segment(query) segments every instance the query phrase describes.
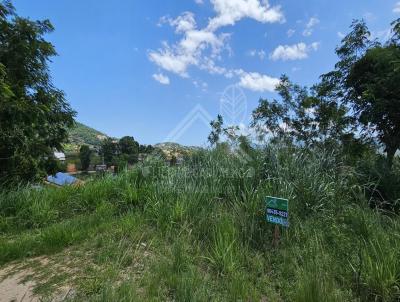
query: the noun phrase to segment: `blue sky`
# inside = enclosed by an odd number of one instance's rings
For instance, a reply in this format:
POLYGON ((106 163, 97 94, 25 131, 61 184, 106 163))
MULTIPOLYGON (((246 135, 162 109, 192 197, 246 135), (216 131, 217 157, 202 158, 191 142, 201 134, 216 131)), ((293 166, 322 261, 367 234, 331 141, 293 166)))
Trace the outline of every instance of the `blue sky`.
POLYGON ((295 1, 281 0, 149 0, 145 1, 123 0, 114 1, 84 0, 13 0, 18 14, 35 19, 49 18, 57 30, 47 37, 55 46, 59 54, 50 66, 55 85, 65 91, 68 100, 78 113, 77 120, 117 138, 129 134, 142 143, 152 144, 170 139, 189 145, 202 145, 206 140, 209 130, 204 121, 209 117, 213 118, 220 112, 230 114, 220 103, 233 93, 240 96, 240 113, 235 122, 247 125, 252 111, 257 105, 259 98, 274 98, 273 88, 280 75, 285 73, 294 81, 303 85, 311 85, 317 81, 319 75, 332 69, 336 61, 334 50, 354 18, 365 18, 374 36, 383 39, 388 33, 391 21, 400 17, 400 2, 396 0, 299 0, 295 1))

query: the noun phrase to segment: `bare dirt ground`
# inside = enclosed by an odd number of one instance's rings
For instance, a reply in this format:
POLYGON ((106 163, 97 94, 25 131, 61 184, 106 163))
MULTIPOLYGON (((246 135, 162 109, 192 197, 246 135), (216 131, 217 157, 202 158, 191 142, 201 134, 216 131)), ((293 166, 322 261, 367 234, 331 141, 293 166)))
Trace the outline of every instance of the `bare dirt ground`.
POLYGON ((90 249, 86 250, 81 247, 67 249, 59 253, 47 256, 34 257, 21 260, 10 263, 0 268, 0 302, 40 302, 44 301, 59 302, 68 300, 75 297, 80 290, 91 293, 99 281, 106 274, 113 270, 117 273, 113 280, 116 286, 124 280, 139 280, 143 275, 146 267, 151 256, 148 245, 142 242, 134 245, 132 249, 128 249, 120 260, 132 258, 132 263, 126 267, 122 267, 111 261, 107 267, 107 263, 100 264, 93 260, 96 256, 90 249))
POLYGON ((13 272, 13 267, 9 267, 4 269, 0 270, 0 302, 23 301, 33 301, 31 302, 39 301, 38 297, 34 296, 33 289, 36 283, 31 280, 25 280, 32 272, 26 271, 13 272))
POLYGON ((22 262, 12 264, 0 269, 0 302, 30 302, 43 301, 43 299, 54 302, 58 301, 62 301, 70 295, 72 288, 63 284, 58 287, 55 294, 42 296, 44 295, 36 292, 38 287, 47 282, 59 274, 59 270, 52 265, 51 261, 44 257, 39 257, 22 262))

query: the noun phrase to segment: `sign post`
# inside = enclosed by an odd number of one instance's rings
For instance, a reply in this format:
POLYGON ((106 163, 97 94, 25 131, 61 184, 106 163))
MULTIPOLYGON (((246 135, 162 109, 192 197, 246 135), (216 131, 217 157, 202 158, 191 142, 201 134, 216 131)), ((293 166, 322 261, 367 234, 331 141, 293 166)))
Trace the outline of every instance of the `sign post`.
POLYGON ((286 227, 290 226, 289 225, 289 203, 288 199, 278 198, 279 197, 266 196, 266 221, 275 224, 273 236, 273 247, 277 247, 280 238, 280 234, 279 225, 286 227))

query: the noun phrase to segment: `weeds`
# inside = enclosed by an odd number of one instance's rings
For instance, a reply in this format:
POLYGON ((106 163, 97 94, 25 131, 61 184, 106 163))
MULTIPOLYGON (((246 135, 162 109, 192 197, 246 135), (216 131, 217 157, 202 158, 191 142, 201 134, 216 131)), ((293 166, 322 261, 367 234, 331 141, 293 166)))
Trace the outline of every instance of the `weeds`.
POLYGON ((74 301, 157 301, 161 300, 192 301, 393 301, 399 300, 400 256, 400 219, 392 212, 390 218, 369 207, 371 196, 367 194, 358 172, 344 165, 333 152, 312 153, 300 149, 270 146, 264 150, 253 150, 252 159, 246 163, 233 154, 227 154, 222 150, 200 151, 180 166, 169 167, 159 160, 146 161, 130 171, 123 171, 116 177, 109 176, 89 181, 83 187, 49 188, 38 189, 22 188, 0 194, 0 264, 37 255, 54 255, 71 246, 91 255, 93 265, 83 264, 82 276, 72 282, 77 291, 74 301), (265 222, 265 208, 264 199, 268 194, 290 199, 290 227, 282 232, 281 242, 278 249, 273 249, 271 243, 273 227, 265 222))

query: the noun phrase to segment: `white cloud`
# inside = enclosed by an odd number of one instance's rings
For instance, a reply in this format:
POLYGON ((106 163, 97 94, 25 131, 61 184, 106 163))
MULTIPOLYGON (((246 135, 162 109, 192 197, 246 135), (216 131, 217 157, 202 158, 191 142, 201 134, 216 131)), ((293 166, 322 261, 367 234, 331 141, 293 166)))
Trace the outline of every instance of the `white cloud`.
MULTIPOLYGON (((194 14, 190 12, 185 12, 174 19, 167 16, 161 18, 158 25, 168 24, 175 28, 175 33, 182 36, 179 41, 171 45, 164 41, 162 48, 155 50, 150 50, 148 54, 149 59, 164 70, 180 75, 182 77, 189 77, 188 70, 190 66, 195 66, 212 74, 216 74, 223 75, 229 79, 235 76, 239 77, 244 87, 257 87, 265 86, 270 79, 269 90, 271 90, 271 78, 267 76, 261 75, 257 78, 255 73, 248 73, 247 75, 242 71, 227 69, 216 64, 217 61, 222 61, 222 52, 227 51, 229 56, 233 54, 228 43, 231 34, 215 32, 223 26, 233 25, 240 20, 244 18, 250 18, 262 23, 267 23, 284 22, 284 16, 279 6, 270 6, 267 0, 210 0, 216 14, 214 17, 210 18, 207 27, 200 29, 197 26, 194 14), (251 85, 247 82, 250 76, 257 79, 257 84, 251 85)), ((261 50, 255 54, 262 59, 266 56, 265 51, 261 50)), ((204 1, 194 0, 199 4, 204 1)))
POLYGON ((249 50, 248 53, 249 56, 254 57, 256 56, 259 57, 260 60, 264 60, 264 59, 266 55, 265 51, 263 50, 258 50, 252 49, 254 50, 249 50))
POLYGON ((315 17, 311 17, 306 26, 305 30, 303 32, 303 36, 311 36, 314 30, 314 27, 320 23, 320 21, 319 19, 315 17))
POLYGON ((343 33, 339 31, 340 32, 337 32, 338 37, 341 39, 343 39, 346 35, 343 33))
POLYGON ((256 56, 257 52, 257 50, 249 50, 248 53, 248 55, 253 57, 256 56))
POLYGON ((223 34, 216 36, 214 33, 203 30, 190 30, 186 32, 185 36, 179 43, 179 49, 184 53, 192 54, 196 54, 197 51, 201 51, 210 46, 212 51, 212 55, 214 56, 218 55, 221 51, 224 45, 224 41, 229 38, 229 35, 223 34))
POLYGON ((170 80, 169 80, 168 76, 166 76, 161 73, 157 74, 153 74, 153 78, 160 83, 164 85, 168 85, 170 84, 170 80))
POLYGON ((175 27, 177 33, 183 33, 196 28, 196 22, 194 18, 194 14, 190 12, 184 12, 182 15, 177 17, 177 18, 169 21, 170 25, 175 27))
POLYGON ((312 50, 316 51, 318 50, 320 46, 320 42, 312 42, 310 46, 312 50))
POLYGON ((287 31, 287 35, 289 38, 293 36, 295 32, 295 30, 294 29, 290 29, 287 31))
POLYGON ((279 45, 270 55, 270 59, 274 61, 281 60, 285 61, 290 60, 299 60, 308 58, 308 55, 310 51, 314 51, 318 50, 320 44, 317 42, 315 42, 309 45, 306 45, 306 44, 302 42, 297 44, 291 45, 279 45))
POLYGON ((200 5, 205 3, 204 2, 203 0, 202 0, 195 0, 195 3, 200 5))
POLYGON ((241 87, 255 91, 264 92, 268 91, 271 92, 275 91, 276 86, 278 85, 280 80, 272 77, 254 72, 246 73, 248 72, 241 72, 240 80, 239 84, 241 87))
POLYGON ((250 18, 262 23, 267 23, 284 22, 284 16, 279 6, 270 7, 268 0, 258 1, 260 0, 211 0, 212 5, 214 6, 214 10, 217 14, 217 16, 211 19, 209 23, 208 28, 213 31, 221 27, 229 25, 233 25, 238 21, 244 18, 250 18))
POLYGON ((315 17, 311 17, 309 21, 306 26, 306 28, 311 28, 320 23, 320 20, 319 19, 315 17))
POLYGON ((208 87, 208 84, 207 83, 200 80, 195 80, 194 79, 193 84, 196 88, 202 89, 201 90, 204 92, 206 92, 208 87))
POLYGON ((177 34, 183 34, 183 38, 177 43, 171 47, 167 43, 163 43, 163 48, 156 51, 150 51, 149 56, 150 60, 165 70, 175 73, 183 77, 189 77, 187 70, 190 65, 198 65, 203 58, 202 55, 206 49, 210 49, 210 55, 213 59, 217 57, 225 47, 225 41, 229 38, 229 34, 223 34, 217 35, 212 32, 205 30, 198 30, 192 13, 186 12, 175 19, 165 18, 164 19, 163 23, 167 23, 174 27, 177 34))
POLYGON ((363 17, 366 21, 371 22, 376 20, 378 18, 371 12, 367 12, 363 14, 363 17))
POLYGON ((163 44, 163 48, 156 51, 149 51, 149 59, 162 68, 166 70, 177 74, 183 77, 189 77, 187 70, 190 65, 199 65, 204 58, 203 54, 206 49, 210 50, 209 56, 212 58, 217 58, 223 49, 226 49, 226 41, 231 35, 222 33, 217 36, 214 32, 205 29, 201 30, 197 29, 196 22, 192 13, 188 12, 184 12, 183 14, 174 19, 166 17, 161 18, 160 24, 166 23, 175 28, 175 33, 183 35, 182 39, 177 43, 171 47, 166 43, 163 44))
POLYGON ((178 33, 183 33, 187 31, 192 30, 196 28, 196 22, 194 18, 194 14, 190 12, 183 12, 181 15, 174 19, 169 17, 168 15, 164 16, 162 16, 157 24, 157 26, 162 27, 164 23, 165 24, 169 24, 170 26, 175 27, 175 32, 178 33))
POLYGON ((393 13, 400 13, 400 1, 396 3, 393 9, 393 13))
POLYGON ((188 77, 187 68, 190 64, 195 64, 195 58, 189 55, 177 55, 171 52, 171 51, 167 49, 165 50, 161 50, 157 52, 151 52, 149 55, 150 60, 152 61, 162 68, 166 70, 177 74, 183 77, 188 77))
POLYGON ((211 58, 206 57, 203 61, 199 66, 200 69, 208 71, 211 74, 227 75, 228 71, 226 68, 218 66, 215 63, 211 58))

